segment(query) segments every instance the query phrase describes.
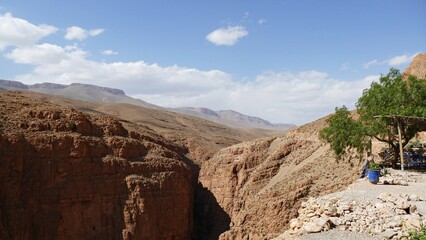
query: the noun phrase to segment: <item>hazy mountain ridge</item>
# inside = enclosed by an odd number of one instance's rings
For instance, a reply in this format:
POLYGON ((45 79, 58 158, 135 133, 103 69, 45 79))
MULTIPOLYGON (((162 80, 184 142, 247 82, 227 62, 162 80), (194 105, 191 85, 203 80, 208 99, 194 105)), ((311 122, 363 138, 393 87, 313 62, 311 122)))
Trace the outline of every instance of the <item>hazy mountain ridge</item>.
POLYGON ((119 89, 105 87, 87 84, 77 83, 73 83, 69 85, 58 84, 54 83, 39 83, 32 85, 27 85, 17 81, 4 80, 0 80, 0 88, 3 88, 7 90, 27 90, 42 93, 61 96, 76 99, 98 103, 126 103, 141 106, 153 108, 160 108, 160 107, 149 103, 142 100, 133 98, 126 95, 124 91, 119 89))
POLYGON ((0 84, 1 88, 8 90, 16 89, 27 90, 28 88, 28 86, 18 81, 6 80, 0 80, 0 84))
POLYGON ((284 131, 294 127, 297 125, 282 123, 278 124, 272 123, 268 121, 258 117, 250 116, 237 112, 233 110, 222 110, 216 111, 206 108, 202 108, 185 107, 181 108, 176 108, 171 110, 186 114, 200 117, 215 122, 238 128, 257 128, 273 130, 278 131, 284 131))
MULTIPOLYGON (((124 103, 156 109, 165 109, 161 107, 138 99, 127 96, 123 90, 87 84, 75 83, 68 85, 52 83, 39 83, 31 85, 24 84, 18 81, 0 80, 0 90, 26 90, 41 93, 55 95, 86 101, 97 103, 109 103, 113 104, 118 103, 124 103)), ((187 115, 199 117, 214 122, 236 128, 265 129, 276 131, 284 131, 296 126, 293 124, 275 124, 261 118, 247 115, 231 110, 224 110, 216 111, 206 108, 182 107, 184 108, 169 108, 168 110, 187 115)))

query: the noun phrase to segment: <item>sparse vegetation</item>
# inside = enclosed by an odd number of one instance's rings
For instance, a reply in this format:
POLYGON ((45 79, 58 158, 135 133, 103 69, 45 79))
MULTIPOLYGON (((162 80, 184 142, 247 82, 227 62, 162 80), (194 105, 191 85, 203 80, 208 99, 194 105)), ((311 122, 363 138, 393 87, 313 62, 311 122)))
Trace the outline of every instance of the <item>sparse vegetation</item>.
MULTIPOLYGON (((379 82, 373 82, 370 88, 364 90, 356 105, 359 119, 353 119, 346 107, 336 108, 336 114, 331 117, 328 121, 329 126, 321 131, 321 137, 331 144, 333 150, 338 158, 344 153, 347 148, 356 148, 360 153, 367 149, 367 139, 374 138, 382 142, 388 143, 392 147, 394 153, 391 166, 395 167, 398 160, 399 145, 397 136, 397 123, 388 118, 381 118, 376 116, 400 115, 409 116, 426 117, 426 81, 417 79, 413 76, 409 76, 408 79, 404 79, 401 73, 396 69, 391 69, 387 75, 381 77, 379 82)), ((420 124, 408 124, 402 121, 402 145, 404 146, 422 129, 420 124)))
POLYGON ((426 226, 422 226, 419 230, 415 231, 416 230, 409 232, 409 239, 412 240, 426 240, 426 226))
POLYGON ((389 169, 387 168, 382 168, 380 174, 380 176, 385 176, 390 174, 389 169))
POLYGON ((77 130, 77 126, 75 122, 69 122, 68 125, 69 125, 69 129, 73 132, 75 132, 77 130))
POLYGON ((371 162, 368 167, 368 170, 373 170, 371 171, 380 170, 380 168, 379 164, 375 162, 371 162))

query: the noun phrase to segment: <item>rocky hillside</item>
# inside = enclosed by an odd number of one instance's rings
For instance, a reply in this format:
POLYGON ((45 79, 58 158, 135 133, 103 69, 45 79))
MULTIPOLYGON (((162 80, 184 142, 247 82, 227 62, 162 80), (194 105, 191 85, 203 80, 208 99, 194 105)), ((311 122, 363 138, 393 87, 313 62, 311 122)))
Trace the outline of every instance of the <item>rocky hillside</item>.
MULTIPOLYGON (((9 90, 25 90, 52 95, 60 96, 94 103, 107 104, 117 104, 121 103, 134 105, 148 108, 165 110, 165 108, 151 104, 142 100, 127 96, 123 90, 99 86, 87 84, 75 83, 68 85, 49 83, 41 83, 30 85, 24 84, 18 81, 0 80, 0 89, 9 90)), ((244 129, 253 129, 257 128, 262 129, 267 129, 273 131, 284 131, 296 125, 290 124, 273 124, 261 118, 249 116, 231 110, 221 111, 215 111, 205 108, 199 108, 185 107, 183 108, 170 108, 167 110, 179 113, 197 117, 230 127, 244 129)))
POLYGON ((170 141, 175 143, 183 148, 188 157, 201 166, 204 161, 208 160, 218 151, 223 148, 242 142, 265 136, 269 133, 256 132, 234 129, 202 119, 159 109, 152 109, 126 104, 110 104, 99 106, 93 109, 100 112, 118 117, 137 124, 148 127, 170 141))
POLYGON ((412 75, 420 79, 426 79, 426 53, 422 53, 424 54, 419 54, 415 57, 410 65, 410 66, 407 67, 404 72, 404 75, 412 75))
POLYGON ((276 236, 289 226, 289 220, 295 216, 303 199, 339 190, 343 188, 359 177, 361 165, 358 160, 353 159, 337 163, 329 148, 320 141, 318 136, 319 130, 325 126, 325 118, 291 131, 286 136, 274 138, 265 138, 239 144, 223 149, 201 167, 200 182, 211 191, 219 204, 229 217, 228 221, 217 221, 215 228, 227 231, 220 235, 220 239, 269 239, 276 236))
MULTIPOLYGON (((221 150, 203 166, 200 172, 200 181, 214 196, 229 218, 223 218, 215 223, 215 229, 221 229, 220 239, 272 239, 289 227, 289 220, 297 215, 302 202, 308 198, 322 195, 343 189, 360 176, 361 168, 363 163, 355 154, 346 156, 344 161, 337 163, 329 147, 321 142, 319 138, 319 131, 325 127, 327 117, 292 130, 283 137, 265 138, 238 144, 221 150)), ((404 73, 414 75, 420 78, 425 78, 426 68, 426 54, 419 54, 404 73)))
POLYGON ((172 235, 177 239, 187 239, 190 235, 195 239, 211 236, 212 231, 209 226, 219 217, 228 218, 210 193, 198 181, 199 166, 209 159, 220 149, 264 135, 233 129, 198 118, 183 115, 160 109, 146 108, 128 104, 106 104, 92 103, 25 91, 2 91, 0 95, 0 184, 0 190, 5 198, 0 201, 0 235, 0 239, 21 238, 24 234, 47 239, 81 239, 83 235, 93 239, 167 239, 172 235), (206 206, 215 210, 214 215, 204 211, 206 206), (47 227, 47 218, 52 219, 51 227, 47 227), (24 204, 25 212, 19 205, 24 204), (41 194, 46 192, 50 193, 45 196, 41 194))
POLYGON ((193 231, 193 185, 191 179, 192 173, 179 147, 163 138, 152 130, 111 117, 98 114, 85 114, 79 111, 50 103, 44 98, 31 98, 17 92, 1 91, 0 97, 0 239, 189 239, 193 231))

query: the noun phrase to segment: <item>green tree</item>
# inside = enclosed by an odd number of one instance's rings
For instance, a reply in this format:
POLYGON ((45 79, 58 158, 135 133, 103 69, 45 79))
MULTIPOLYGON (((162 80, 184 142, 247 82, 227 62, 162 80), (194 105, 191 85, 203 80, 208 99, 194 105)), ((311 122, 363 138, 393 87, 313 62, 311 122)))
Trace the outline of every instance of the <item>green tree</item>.
POLYGON ((370 147, 370 142, 368 137, 365 132, 365 129, 362 125, 360 121, 354 120, 351 116, 351 114, 345 106, 340 108, 336 107, 334 115, 327 119, 328 127, 324 128, 320 133, 321 138, 325 140, 330 143, 331 147, 335 154, 338 161, 348 148, 355 148, 360 154, 366 149, 370 147))
MULTIPOLYGON (((341 153, 332 146, 338 143, 346 147, 355 147, 359 150, 363 151, 366 137, 371 137, 383 142, 388 143, 394 151, 394 158, 391 163, 395 168, 398 161, 399 147, 397 129, 397 123, 388 118, 381 118, 376 116, 400 115, 407 116, 426 117, 426 81, 417 79, 413 76, 404 79, 399 70, 391 69, 387 75, 381 77, 379 82, 373 82, 369 89, 364 90, 356 105, 359 116, 359 120, 352 120, 335 118, 339 121, 352 124, 350 128, 356 130, 345 133, 349 139, 352 137, 353 141, 359 141, 359 143, 348 141, 343 142, 335 136, 339 136, 349 128, 339 128, 340 123, 332 125, 329 121, 329 126, 321 131, 321 135, 326 141, 330 143, 337 156, 341 153), (333 135, 327 136, 329 131, 334 131, 333 135)), ((401 121, 402 145, 405 146, 419 131, 424 130, 421 124, 411 124, 401 121)))

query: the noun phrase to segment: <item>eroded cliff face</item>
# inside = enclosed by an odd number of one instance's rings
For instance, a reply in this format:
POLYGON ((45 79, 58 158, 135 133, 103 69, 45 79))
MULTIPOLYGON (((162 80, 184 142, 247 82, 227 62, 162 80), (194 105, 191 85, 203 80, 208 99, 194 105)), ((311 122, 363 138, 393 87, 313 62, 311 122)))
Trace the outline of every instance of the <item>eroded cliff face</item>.
POLYGON ((412 75, 419 79, 426 79, 426 53, 421 53, 417 55, 416 55, 411 63, 404 71, 404 75, 407 76, 412 75))
POLYGON ((16 92, 1 92, 0 97, 0 239, 189 239, 192 233, 193 191, 191 179, 191 172, 176 146, 166 141, 151 130, 106 116, 94 114, 83 114, 72 109, 65 109, 50 103, 28 98, 16 92))
POLYGON ((288 227, 289 220, 297 215, 297 211, 302 200, 309 196, 316 196, 339 190, 355 180, 359 175, 361 164, 357 161, 343 162, 337 163, 329 148, 320 141, 318 136, 319 130, 325 126, 325 120, 321 119, 313 123, 306 125, 292 131, 284 137, 260 139, 239 144, 222 150, 202 166, 200 173, 200 180, 203 185, 212 192, 218 203, 230 217, 229 227, 225 226, 226 222, 219 222, 217 227, 222 229, 231 228, 220 235, 220 239, 269 239, 279 234, 288 227), (353 163, 357 164, 353 168, 353 163))

